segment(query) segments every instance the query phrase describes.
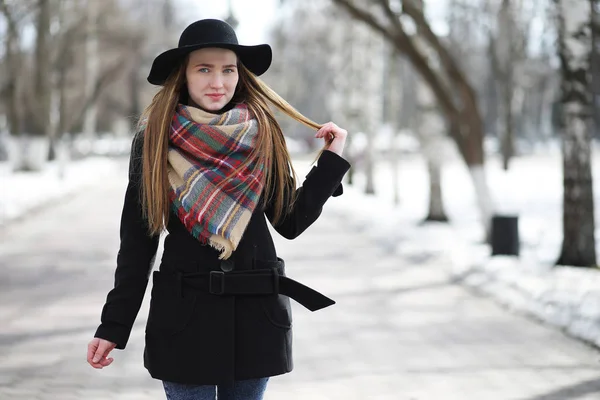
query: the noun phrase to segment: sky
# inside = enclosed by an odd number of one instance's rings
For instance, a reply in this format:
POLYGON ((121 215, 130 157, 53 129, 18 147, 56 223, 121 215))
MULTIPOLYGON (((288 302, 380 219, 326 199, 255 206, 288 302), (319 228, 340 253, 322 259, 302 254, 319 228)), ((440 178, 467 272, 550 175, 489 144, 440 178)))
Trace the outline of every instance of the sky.
MULTIPOLYGON (((268 42, 267 33, 266 29, 275 18, 279 0, 231 0, 234 16, 238 19, 239 23, 236 32, 240 44, 251 45, 268 42)), ((182 13, 182 15, 190 15, 189 20, 184 22, 190 23, 196 20, 206 18, 215 18, 224 19, 228 14, 228 1, 224 0, 180 0, 185 6, 190 8, 190 12, 182 13)))
MULTIPOLYGON (((278 0, 231 0, 233 11, 240 24, 236 30, 239 42, 243 44, 251 45, 268 42, 267 30, 266 29, 276 16, 280 1, 278 0)), ((195 20, 205 18, 217 18, 224 19, 228 14, 228 0, 222 0, 214 1, 208 0, 178 0, 187 7, 195 11, 183 15, 190 15, 189 23, 195 20)), ((439 34, 444 34, 448 31, 445 22, 445 16, 447 0, 428 0, 427 3, 428 8, 427 13, 433 24, 433 29, 439 34)))

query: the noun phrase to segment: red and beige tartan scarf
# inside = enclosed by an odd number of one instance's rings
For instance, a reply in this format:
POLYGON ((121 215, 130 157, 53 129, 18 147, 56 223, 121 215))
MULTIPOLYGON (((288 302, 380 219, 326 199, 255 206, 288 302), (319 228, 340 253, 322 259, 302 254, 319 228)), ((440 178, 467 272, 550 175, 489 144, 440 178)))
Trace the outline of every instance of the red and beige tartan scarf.
POLYGON ((168 162, 169 195, 173 209, 189 232, 203 244, 208 244, 221 252, 219 259, 227 259, 237 247, 259 199, 263 187, 262 180, 265 166, 253 161, 233 177, 232 174, 249 156, 254 146, 258 131, 257 120, 251 116, 246 105, 241 104, 222 114, 212 114, 197 108, 179 104, 173 117, 169 139, 168 162))

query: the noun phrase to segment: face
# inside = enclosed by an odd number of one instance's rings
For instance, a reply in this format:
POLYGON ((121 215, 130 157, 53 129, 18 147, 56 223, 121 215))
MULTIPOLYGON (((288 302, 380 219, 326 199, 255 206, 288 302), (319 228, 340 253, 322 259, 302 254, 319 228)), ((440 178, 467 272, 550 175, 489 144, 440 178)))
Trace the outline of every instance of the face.
POLYGON ((219 110, 229 103, 233 96, 239 79, 237 64, 237 56, 233 51, 219 48, 206 48, 194 51, 190 54, 186 70, 186 75, 187 87, 190 98, 190 105, 198 107, 210 112, 219 110))

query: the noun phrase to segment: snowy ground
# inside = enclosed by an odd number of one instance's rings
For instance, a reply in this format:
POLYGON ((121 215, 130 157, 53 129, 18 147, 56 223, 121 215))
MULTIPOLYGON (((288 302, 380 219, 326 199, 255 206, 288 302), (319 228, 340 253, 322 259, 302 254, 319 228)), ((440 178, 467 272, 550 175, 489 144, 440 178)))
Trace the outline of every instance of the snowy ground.
POLYGON ((12 167, 8 162, 0 163, 0 226, 22 217, 51 202, 58 201, 62 198, 80 190, 85 190, 86 185, 93 185, 96 180, 108 175, 118 166, 113 159, 102 157, 92 157, 81 160, 70 162, 64 168, 57 162, 51 162, 43 172, 12 172, 12 167))
MULTIPOLYGON (((419 224, 427 212, 428 196, 428 181, 422 157, 414 154, 402 154, 400 164, 400 205, 393 206, 390 164, 382 160, 376 168, 376 196, 363 195, 364 176, 357 172, 354 186, 345 185, 345 194, 326 205, 331 211, 341 213, 358 228, 384 244, 391 253, 414 253, 417 257, 425 249, 434 250, 443 254, 448 263, 440 265, 441 271, 451 274, 459 281, 481 292, 492 296, 508 306, 565 329, 574 335, 600 346, 600 270, 566 267, 554 268, 552 264, 558 255, 561 243, 562 172, 560 154, 555 150, 548 150, 538 154, 517 158, 508 172, 501 171, 499 159, 489 158, 486 171, 498 213, 518 214, 521 245, 521 257, 491 257, 489 246, 482 244, 483 233, 478 217, 473 188, 466 167, 455 157, 447 161, 443 169, 443 188, 446 211, 451 220, 451 224, 419 224)), ((0 225, 16 219, 47 203, 80 190, 124 163, 116 163, 114 159, 95 157, 68 164, 61 179, 58 164, 52 164, 42 173, 10 173, 7 164, 0 164, 0 225)), ((304 160, 295 163, 301 179, 307 171, 310 163, 304 160)), ((600 186, 600 167, 594 164, 595 189, 600 186)), ((596 210, 596 226, 600 227, 600 211, 596 210)), ((600 245, 600 228, 596 236, 600 245)))
MULTIPOLYGON (((521 257, 491 256, 490 246, 483 244, 483 229, 479 223, 473 187, 465 166, 455 158, 447 162, 443 169, 443 192, 447 214, 451 220, 450 224, 431 223, 424 226, 419 225, 427 212, 428 198, 428 181, 424 162, 419 155, 403 155, 400 166, 400 205, 394 206, 389 163, 381 162, 376 169, 376 196, 363 195, 364 177, 358 174, 354 187, 346 187, 345 194, 329 206, 355 221, 357 229, 362 229, 386 245, 390 252, 419 254, 426 248, 444 253, 449 263, 441 266, 457 280, 482 293, 492 296, 510 308, 533 316, 543 321, 562 328, 575 336, 600 346, 600 270, 552 266, 559 254, 562 238, 562 167, 560 154, 556 149, 515 159, 509 171, 504 173, 497 158, 488 158, 486 172, 498 213, 518 215, 521 246, 521 257)), ((600 166, 596 163, 593 167, 595 194, 600 186, 600 166)), ((596 210, 596 242, 600 244, 600 212, 596 210)), ((594 155, 600 154, 595 148, 594 155)))

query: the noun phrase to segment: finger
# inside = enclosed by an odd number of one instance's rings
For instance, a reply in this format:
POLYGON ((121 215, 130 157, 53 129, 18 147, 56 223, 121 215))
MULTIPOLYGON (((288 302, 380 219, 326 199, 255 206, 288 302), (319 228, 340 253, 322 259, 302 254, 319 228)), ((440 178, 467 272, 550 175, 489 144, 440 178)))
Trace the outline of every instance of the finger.
POLYGON ((100 363, 95 363, 91 362, 89 363, 93 368, 98 369, 102 369, 104 366, 100 363))
POLYGON ((114 360, 114 358, 108 358, 103 356, 98 362, 93 362, 93 359, 90 363, 91 366, 97 369, 101 369, 105 367, 111 365, 114 360))
POLYGON ((95 362, 94 363, 93 358, 89 358, 88 361, 89 364, 94 368, 98 369, 102 369, 103 367, 102 363, 102 359, 101 358, 100 362, 95 362))
POLYGON ((87 362, 91 364, 93 358, 98 346, 97 343, 94 343, 92 342, 88 344, 87 357, 87 362))
POLYGON ((109 355, 111 349, 110 349, 108 344, 101 342, 96 350, 96 351, 92 360, 94 363, 98 363, 101 359, 109 355))
POLYGON ((339 127, 334 130, 333 131, 336 137, 338 137, 343 138, 347 136, 347 131, 339 127))
POLYGON ((102 367, 106 367, 110 365, 114 360, 114 358, 110 357, 112 358, 106 358, 102 359, 99 363, 102 367))
POLYGON ((332 121, 329 125, 329 131, 336 132, 336 133, 340 133, 344 131, 344 130, 334 123, 332 121))
POLYGON ((330 122, 327 123, 322 125, 322 127, 318 130, 317 134, 318 133, 322 136, 331 131, 334 130, 335 126, 330 122))

